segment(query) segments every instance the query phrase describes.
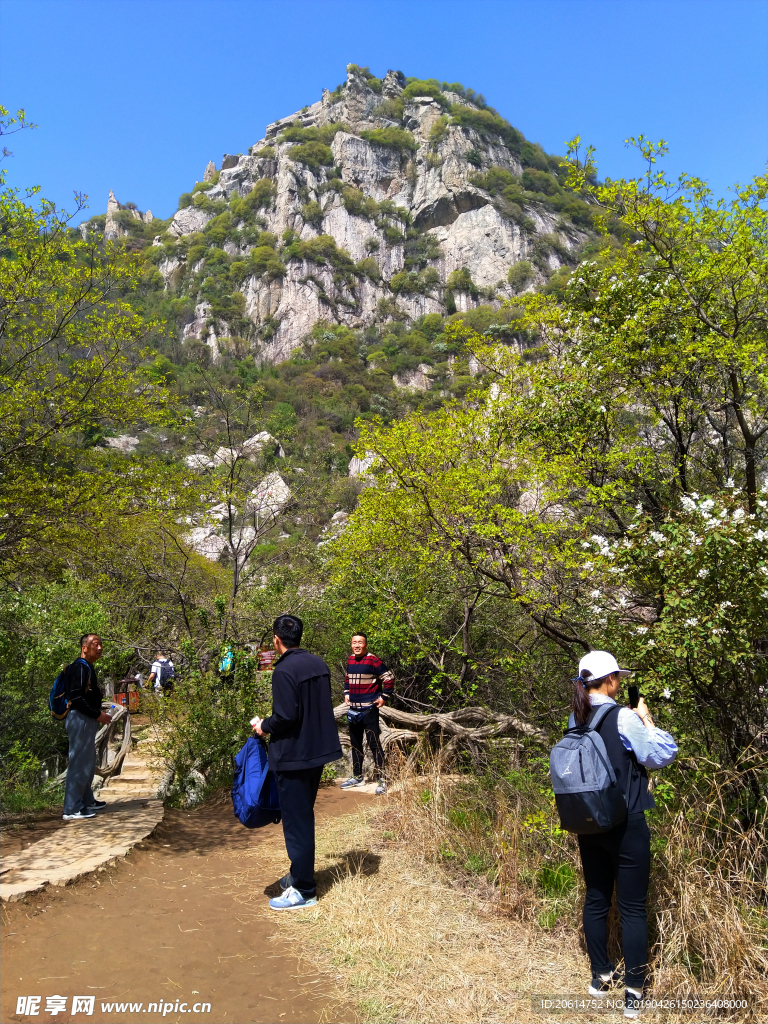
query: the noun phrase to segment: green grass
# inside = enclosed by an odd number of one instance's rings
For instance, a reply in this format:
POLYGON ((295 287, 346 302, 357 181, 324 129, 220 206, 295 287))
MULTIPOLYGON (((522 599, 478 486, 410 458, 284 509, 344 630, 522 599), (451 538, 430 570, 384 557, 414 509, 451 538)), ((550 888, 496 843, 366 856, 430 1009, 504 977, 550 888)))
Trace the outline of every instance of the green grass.
POLYGON ((4 817, 37 812, 52 809, 59 809, 63 803, 64 795, 64 786, 55 784, 42 786, 34 784, 27 784, 4 791, 0 803, 0 811, 4 817))

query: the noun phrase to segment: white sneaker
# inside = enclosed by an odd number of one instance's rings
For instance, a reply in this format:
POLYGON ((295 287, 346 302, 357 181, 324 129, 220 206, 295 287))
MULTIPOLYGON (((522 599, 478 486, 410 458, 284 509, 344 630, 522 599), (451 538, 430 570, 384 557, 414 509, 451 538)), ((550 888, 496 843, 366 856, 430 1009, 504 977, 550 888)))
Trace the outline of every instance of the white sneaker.
POLYGON ((269 904, 270 908, 274 910, 284 910, 299 909, 316 905, 317 903, 317 896, 305 897, 297 890, 291 886, 284 891, 281 896, 270 899, 269 904))
POLYGON ((87 810, 84 809, 74 814, 66 814, 62 815, 63 820, 82 820, 95 817, 95 812, 89 809, 87 810))
POLYGON ((387 787, 385 781, 382 779, 380 779, 376 787, 375 791, 375 795, 381 795, 387 793, 387 787))

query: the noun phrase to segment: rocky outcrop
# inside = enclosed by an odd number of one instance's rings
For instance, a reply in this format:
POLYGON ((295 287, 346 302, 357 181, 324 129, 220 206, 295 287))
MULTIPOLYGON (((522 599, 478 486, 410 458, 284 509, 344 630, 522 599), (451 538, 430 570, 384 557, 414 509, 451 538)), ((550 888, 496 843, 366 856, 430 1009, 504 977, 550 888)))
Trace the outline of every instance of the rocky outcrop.
MULTIPOLYGON (((217 243, 233 260, 248 260, 260 229, 274 236, 285 271, 252 270, 237 283, 251 327, 248 336, 260 361, 285 360, 321 318, 357 329, 381 320, 383 308, 411 318, 446 310, 448 278, 455 271, 468 269, 473 288, 450 291, 455 308, 462 312, 481 302, 498 302, 515 294, 506 279, 510 267, 521 260, 535 260, 534 284, 561 264, 564 252, 579 245, 586 235, 562 224, 555 213, 533 202, 523 210, 480 187, 478 173, 496 167, 520 180, 523 170, 519 157, 505 143, 503 134, 483 126, 480 108, 455 93, 410 98, 401 108, 404 77, 394 70, 372 85, 366 72, 350 64, 344 87, 295 113, 269 124, 263 137, 242 154, 224 154, 219 172, 210 161, 202 179, 212 185, 174 215, 167 234, 178 239, 204 231, 212 218, 229 209, 233 237, 217 243), (318 158, 310 165, 296 157, 296 146, 309 139, 286 141, 284 132, 295 125, 317 131, 331 125, 318 158), (283 249, 281 239, 295 237, 307 244, 320 235, 331 236, 339 252, 339 259, 283 249), (265 179, 273 184, 275 193, 252 208, 232 205, 265 179), (450 104, 475 109, 478 128, 451 122, 450 104), (406 286, 392 278, 412 270, 406 286), (390 135, 363 137, 378 128, 390 135), (426 257, 412 256, 422 243, 426 257)), ((219 339, 228 337, 229 325, 211 318, 208 304, 196 294, 195 320, 184 328, 184 336, 204 339, 217 359, 219 339)), ((178 256, 161 261, 160 269, 170 289, 191 287, 197 268, 183 266, 183 248, 178 256)), ((428 388, 427 375, 418 371, 398 386, 428 388)))
POLYGON ((132 437, 128 435, 120 435, 118 436, 105 438, 105 445, 125 454, 131 454, 140 442, 139 438, 132 437))
MULTIPOLYGON (((120 204, 116 198, 114 192, 110 189, 107 205, 104 233, 105 240, 112 241, 128 235, 128 231, 123 226, 118 215, 121 211, 126 211, 131 218, 145 223, 151 223, 154 217, 150 209, 143 213, 132 204, 126 205, 120 204)), ((81 234, 85 235, 81 227, 81 234)))
POLYGON ((420 364, 416 369, 393 375, 393 382, 396 387, 424 391, 430 390, 432 384, 429 373, 433 368, 427 364, 420 364))
POLYGON ((179 237, 196 232, 202 232, 212 215, 205 210, 194 206, 188 206, 175 213, 167 232, 172 236, 179 237))

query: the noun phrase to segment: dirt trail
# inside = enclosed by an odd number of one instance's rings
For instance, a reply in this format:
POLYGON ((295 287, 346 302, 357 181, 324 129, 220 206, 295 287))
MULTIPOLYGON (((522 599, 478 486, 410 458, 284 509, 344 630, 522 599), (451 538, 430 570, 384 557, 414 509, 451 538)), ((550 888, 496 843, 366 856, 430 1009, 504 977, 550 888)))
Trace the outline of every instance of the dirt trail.
MULTIPOLYGON (((276 894, 276 853, 283 835, 280 825, 248 832, 233 816, 230 803, 223 803, 186 811, 169 810, 153 836, 136 847, 124 861, 94 873, 63 889, 50 889, 3 908, 2 950, 3 980, 0 1015, 3 1022, 32 1019, 15 1014, 18 996, 41 995, 39 1019, 55 1019, 45 1015, 46 996, 67 996, 67 1011, 54 1017, 58 1021, 182 1021, 203 1020, 241 1024, 310 1024, 314 1022, 354 1020, 353 1010, 340 1004, 327 977, 313 974, 311 965, 298 963, 297 949, 278 939, 275 918, 264 912, 267 896, 276 894), (246 855, 253 896, 248 902, 227 893, 227 880, 237 876, 246 855), (95 1014, 70 1014, 73 995, 96 996, 95 1014), (102 1011, 101 1003, 143 1003, 142 1011, 102 1011), (146 1011, 152 1001, 175 1006, 165 1014, 146 1011), (211 1003, 210 1013, 189 1012, 198 1001, 211 1003), (174 1008, 185 1001, 191 1009, 184 1013, 174 1008)), ((341 793, 335 788, 323 788, 317 798, 318 821, 345 813, 372 798, 366 793, 341 793)), ((332 871, 324 869, 321 892, 334 884, 332 871)))

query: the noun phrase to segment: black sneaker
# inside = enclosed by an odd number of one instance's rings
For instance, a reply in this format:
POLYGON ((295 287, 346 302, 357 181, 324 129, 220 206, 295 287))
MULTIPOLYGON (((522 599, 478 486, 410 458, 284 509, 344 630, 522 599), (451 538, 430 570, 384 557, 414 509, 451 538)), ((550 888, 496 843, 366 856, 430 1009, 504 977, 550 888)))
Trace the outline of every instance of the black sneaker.
POLYGON ((95 798, 92 803, 88 805, 87 809, 89 810, 96 811, 101 810, 108 806, 106 801, 102 801, 95 798))
POLYGON ((620 981, 620 974, 611 967, 611 971, 603 974, 599 974, 593 973, 592 979, 588 991, 590 995, 599 995, 609 991, 615 985, 620 981))
POLYGON ((625 989, 624 1000, 624 1017, 633 1019, 639 1016, 643 994, 637 990, 625 989))

